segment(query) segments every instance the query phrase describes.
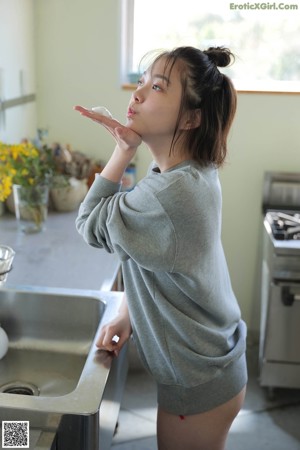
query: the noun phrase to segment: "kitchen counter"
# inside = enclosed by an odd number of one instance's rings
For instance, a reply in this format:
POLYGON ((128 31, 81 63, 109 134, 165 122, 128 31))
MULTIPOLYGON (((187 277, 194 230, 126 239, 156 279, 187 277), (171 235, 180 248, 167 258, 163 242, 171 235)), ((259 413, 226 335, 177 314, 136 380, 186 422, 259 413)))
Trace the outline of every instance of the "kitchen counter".
MULTIPOLYGON (((102 326, 117 314, 123 296, 122 292, 110 292, 114 287, 120 268, 120 263, 116 254, 108 254, 105 250, 93 248, 85 243, 75 228, 75 219, 78 211, 64 213, 50 212, 46 224, 46 228, 43 232, 27 235, 19 231, 15 217, 11 213, 0 217, 0 243, 10 246, 16 251, 12 269, 2 289, 20 289, 36 287, 50 288, 65 288, 69 295, 68 289, 77 290, 100 291, 101 298, 106 304, 105 313, 101 321, 102 326)), ((91 365, 97 360, 96 370, 100 370, 104 373, 103 378, 99 377, 99 387, 105 380, 105 386, 99 411, 92 415, 88 426, 78 426, 85 417, 90 418, 85 409, 81 413, 80 406, 76 404, 79 409, 80 414, 75 413, 75 428, 70 433, 71 414, 54 415, 59 424, 54 426, 48 416, 52 418, 53 410, 45 415, 47 424, 52 424, 48 430, 49 426, 44 424, 37 424, 33 429, 36 434, 31 435, 31 449, 50 450, 55 439, 55 448, 64 450, 75 449, 97 448, 101 444, 101 449, 106 450, 110 449, 112 440, 118 417, 120 405, 128 368, 127 345, 125 345, 118 358, 113 358, 106 352, 100 352, 92 346, 91 365)), ((14 410, 4 405, 2 400, 0 415, 1 421, 1 411, 7 421, 12 413, 15 421, 14 410)), ((32 407, 26 410, 25 418, 30 412, 30 424, 34 423, 34 413, 32 407)), ((56 401, 61 401, 69 396, 62 396, 56 401)), ((10 401, 14 396, 9 395, 5 400, 10 401)), ((37 418, 42 417, 39 406, 37 418)), ((34 400, 24 397, 32 405, 34 400)), ((42 401, 40 396, 36 402, 42 401)), ((17 420, 21 420, 18 415, 17 420)))
POLYGON ((17 222, 13 214, 7 214, 0 217, 0 243, 10 246, 15 250, 16 254, 13 264, 13 270, 8 274, 6 286, 19 285, 29 285, 51 287, 59 287, 77 289, 86 289, 108 291, 112 289, 120 267, 120 263, 116 254, 108 254, 105 250, 92 247, 86 244, 75 228, 75 219, 77 215, 77 211, 63 213, 50 212, 47 219, 45 230, 39 233, 29 234, 24 234, 17 229, 17 222))

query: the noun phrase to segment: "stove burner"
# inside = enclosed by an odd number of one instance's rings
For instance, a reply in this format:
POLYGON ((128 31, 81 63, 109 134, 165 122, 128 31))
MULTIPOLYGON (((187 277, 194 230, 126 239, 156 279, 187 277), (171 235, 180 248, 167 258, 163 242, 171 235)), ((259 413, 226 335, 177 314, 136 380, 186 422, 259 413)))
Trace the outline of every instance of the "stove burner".
POLYGON ((274 238, 278 240, 300 240, 300 214, 296 213, 297 214, 289 214, 278 212, 268 212, 266 216, 269 223, 271 227, 272 233, 274 238))

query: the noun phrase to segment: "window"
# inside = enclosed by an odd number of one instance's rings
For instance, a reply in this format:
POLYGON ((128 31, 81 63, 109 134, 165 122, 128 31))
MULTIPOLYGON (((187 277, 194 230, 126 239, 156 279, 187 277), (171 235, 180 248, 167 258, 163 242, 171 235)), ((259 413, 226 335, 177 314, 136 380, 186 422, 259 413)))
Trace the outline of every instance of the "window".
POLYGON ((148 3, 143 0, 123 0, 123 80, 127 82, 134 82, 139 70, 139 63, 142 57, 150 50, 161 48, 170 48, 183 45, 191 45, 203 49, 217 45, 228 46, 236 56, 236 61, 230 68, 221 69, 232 78, 238 90, 273 91, 281 91, 300 92, 300 6, 293 0, 289 3, 277 2, 247 2, 236 0, 210 0, 210 2, 201 2, 197 0, 185 0, 181 2, 176 2, 169 0, 152 0, 148 3))

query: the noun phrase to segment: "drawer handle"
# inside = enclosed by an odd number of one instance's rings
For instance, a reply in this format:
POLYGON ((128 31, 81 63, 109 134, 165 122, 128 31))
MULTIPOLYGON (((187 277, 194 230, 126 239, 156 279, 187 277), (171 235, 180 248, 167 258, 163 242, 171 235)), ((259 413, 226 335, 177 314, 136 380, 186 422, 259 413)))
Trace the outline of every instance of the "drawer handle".
POLYGON ((294 294, 290 292, 290 288, 286 286, 285 286, 283 287, 282 288, 282 301, 285 306, 291 306, 293 305, 295 301, 300 301, 300 294, 294 294))

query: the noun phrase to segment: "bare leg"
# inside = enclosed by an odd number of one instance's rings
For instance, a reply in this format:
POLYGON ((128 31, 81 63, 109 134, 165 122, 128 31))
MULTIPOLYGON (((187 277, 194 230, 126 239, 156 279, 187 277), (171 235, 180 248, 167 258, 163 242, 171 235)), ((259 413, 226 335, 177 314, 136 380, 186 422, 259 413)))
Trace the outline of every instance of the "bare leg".
POLYGON ((204 413, 186 416, 179 416, 168 413, 158 408, 157 427, 158 450, 224 450, 227 436, 231 425, 241 408, 245 397, 246 387, 238 395, 226 403, 214 409, 204 413))

